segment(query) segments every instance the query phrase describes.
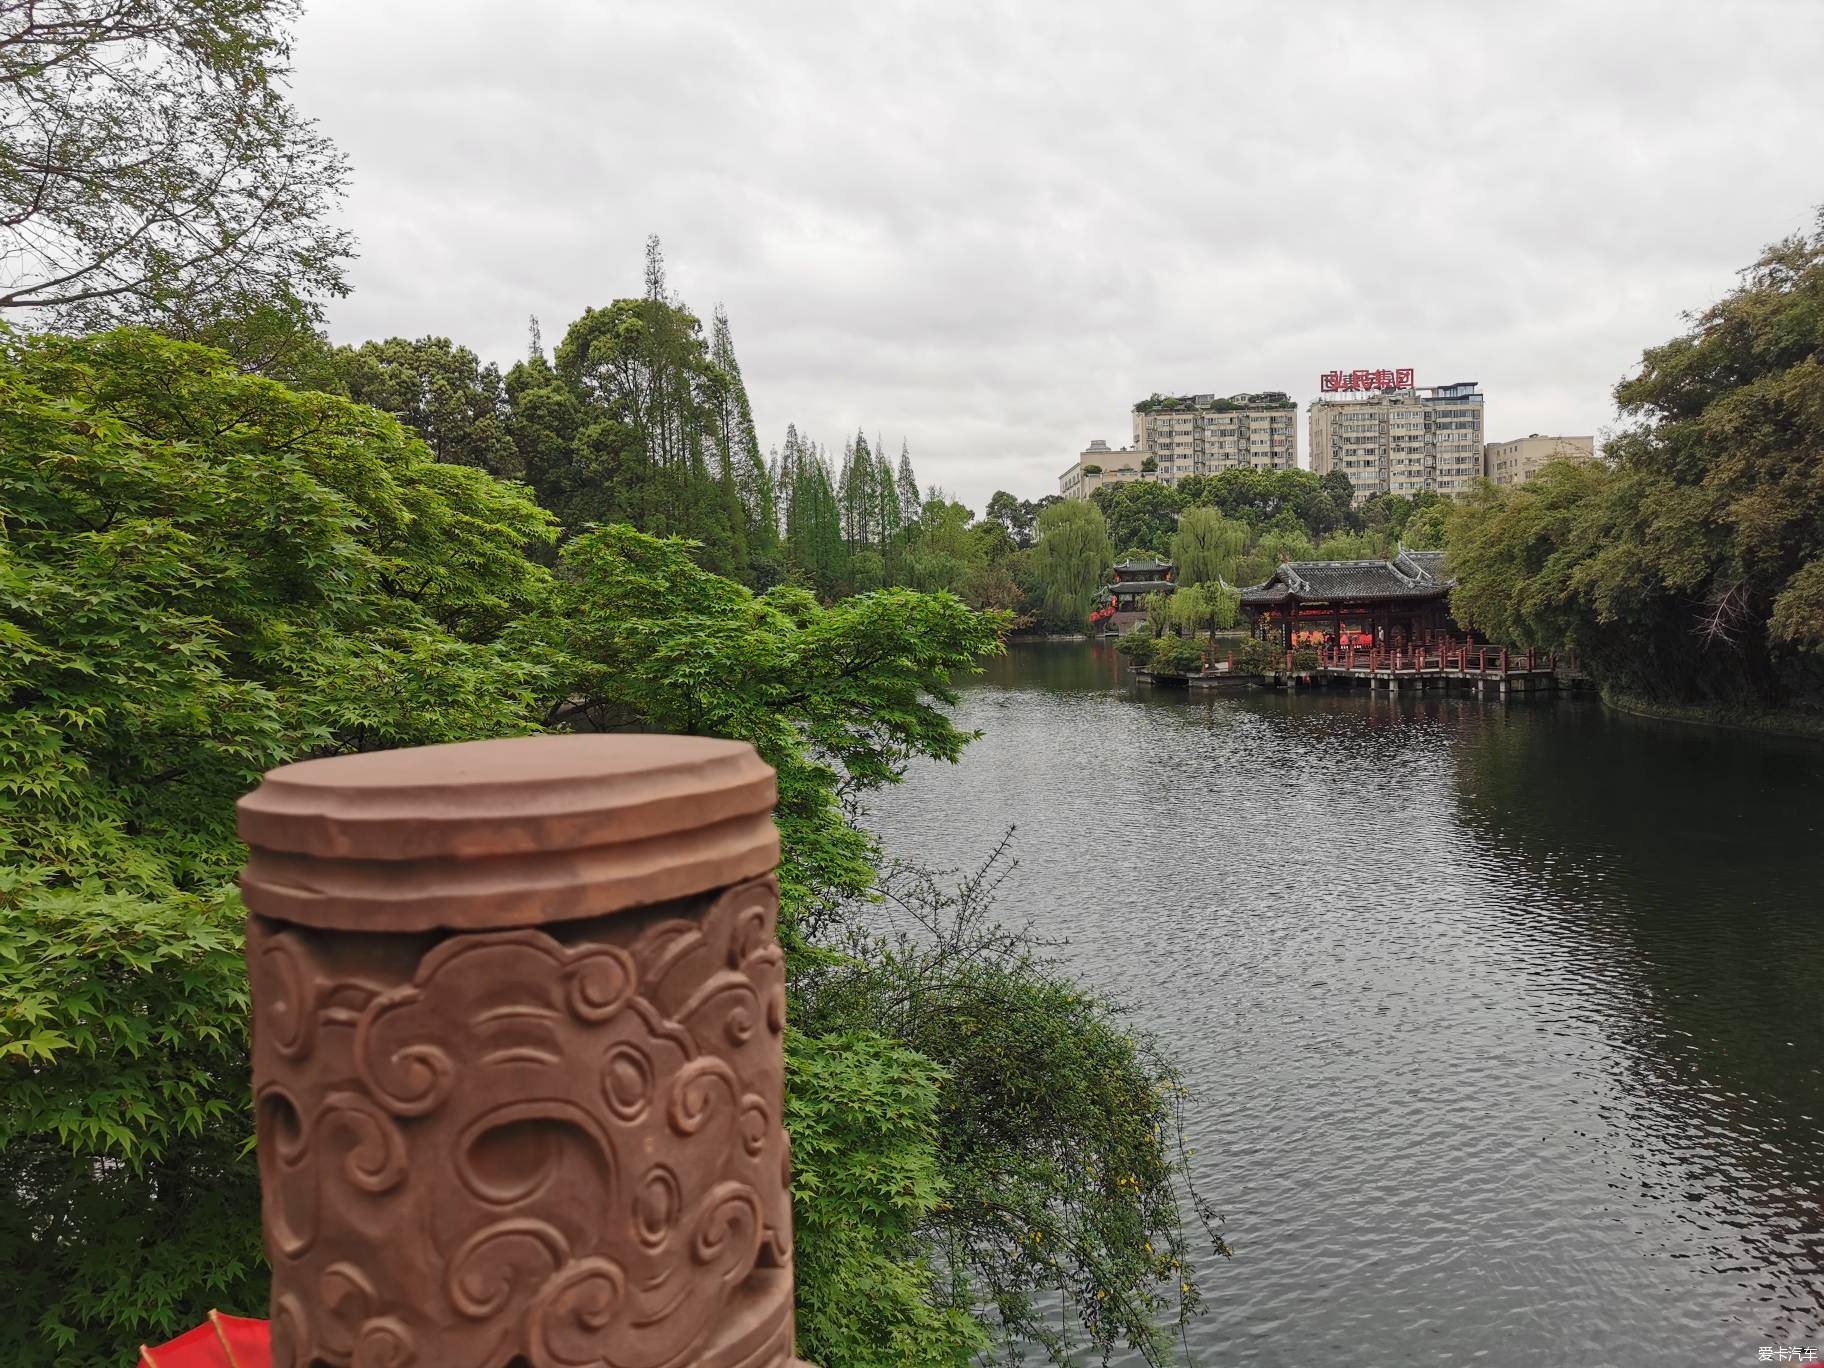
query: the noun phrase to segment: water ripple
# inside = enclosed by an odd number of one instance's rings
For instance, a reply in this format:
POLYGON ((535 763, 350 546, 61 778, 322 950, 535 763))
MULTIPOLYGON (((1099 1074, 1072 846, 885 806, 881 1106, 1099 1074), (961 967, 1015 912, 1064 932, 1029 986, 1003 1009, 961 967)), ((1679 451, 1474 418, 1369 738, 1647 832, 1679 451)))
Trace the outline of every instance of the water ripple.
POLYGON ((1755 1362, 1758 1345, 1824 1341, 1824 749, 1795 743, 1641 723, 1570 701, 1502 707, 1470 699, 1362 694, 1149 696, 1127 685, 1102 647, 1020 647, 965 692, 960 721, 987 733, 958 766, 922 768, 878 801, 873 819, 890 849, 939 865, 968 866, 1012 823, 1021 867, 1003 887, 1002 915, 1062 935, 1083 977, 1132 1004, 1187 1070, 1197 1180, 1223 1211, 1237 1258, 1210 1273, 1211 1310, 1192 1336, 1199 1361, 1278 1367, 1338 1354, 1363 1364, 1717 1364, 1755 1362))

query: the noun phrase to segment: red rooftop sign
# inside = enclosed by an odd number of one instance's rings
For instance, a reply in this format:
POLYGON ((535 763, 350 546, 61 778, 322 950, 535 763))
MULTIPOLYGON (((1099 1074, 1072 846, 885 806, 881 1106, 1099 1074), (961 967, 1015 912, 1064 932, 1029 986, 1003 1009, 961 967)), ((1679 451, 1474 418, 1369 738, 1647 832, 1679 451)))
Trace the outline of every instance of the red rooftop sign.
POLYGON ((1349 391, 1365 391, 1412 388, 1414 384, 1414 370, 1409 367, 1395 370, 1382 369, 1376 370, 1330 371, 1320 376, 1320 391, 1325 393, 1349 391))

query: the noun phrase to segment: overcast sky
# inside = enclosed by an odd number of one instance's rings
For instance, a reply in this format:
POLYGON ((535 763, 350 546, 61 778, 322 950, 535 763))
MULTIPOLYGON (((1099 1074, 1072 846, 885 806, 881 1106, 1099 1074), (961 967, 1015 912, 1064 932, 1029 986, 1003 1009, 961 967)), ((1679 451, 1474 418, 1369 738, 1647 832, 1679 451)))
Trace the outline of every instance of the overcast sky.
POLYGON ((703 317, 725 302, 764 446, 777 445, 787 423, 834 448, 858 428, 910 444, 916 470, 979 509, 996 487, 1036 499, 1091 438, 1127 441, 1132 401, 1152 393, 1284 389, 1306 405, 1324 370, 1414 366, 1420 385, 1479 379, 1487 396, 1488 437, 1591 432, 1613 423, 1612 384, 1773 240, 1808 226, 1824 194, 1824 3, 1542 3, 1073 3, 606 3, 590 0, 309 0, 296 55, 295 97, 347 151, 355 170, 345 218, 362 243, 351 297, 332 306, 334 340, 445 334, 506 365, 525 352, 527 315, 540 317, 548 347, 584 307, 639 293, 645 235, 662 236, 673 286, 703 317))

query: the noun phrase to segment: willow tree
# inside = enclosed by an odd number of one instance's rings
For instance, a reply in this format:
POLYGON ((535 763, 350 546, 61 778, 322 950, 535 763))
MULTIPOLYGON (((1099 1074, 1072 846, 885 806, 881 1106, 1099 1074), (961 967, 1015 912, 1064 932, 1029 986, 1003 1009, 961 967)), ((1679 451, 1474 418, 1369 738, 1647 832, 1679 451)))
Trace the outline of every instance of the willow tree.
POLYGON ((1180 519, 1171 541, 1171 554, 1176 566, 1180 584, 1189 585, 1234 578, 1237 566, 1245 554, 1250 532, 1244 523, 1227 519, 1215 508, 1199 507, 1187 510, 1180 519))
POLYGON ((1239 619, 1239 590, 1218 582, 1206 582, 1181 587, 1168 599, 1171 622, 1193 632, 1205 631, 1213 638, 1217 632, 1233 628, 1239 619))
POLYGON ((1054 625, 1084 626, 1095 597, 1113 560, 1113 547, 1102 513, 1088 501, 1066 500, 1047 509, 1038 519, 1038 539, 1032 552, 1034 570, 1044 590, 1044 614, 1054 625))

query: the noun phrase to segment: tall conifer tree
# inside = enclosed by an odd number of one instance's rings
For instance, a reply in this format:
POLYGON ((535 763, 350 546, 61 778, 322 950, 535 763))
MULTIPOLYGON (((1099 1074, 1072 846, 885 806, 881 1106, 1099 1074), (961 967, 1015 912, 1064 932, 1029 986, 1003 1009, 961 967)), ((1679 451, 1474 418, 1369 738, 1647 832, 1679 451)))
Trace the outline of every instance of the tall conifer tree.
POLYGON ((894 470, 881 445, 877 441, 874 483, 876 502, 876 525, 878 529, 884 574, 888 583, 897 583, 904 520, 894 470))
POLYGON ((917 521, 923 506, 918 484, 910 460, 908 443, 902 438, 902 450, 898 461, 897 480, 899 501, 904 522, 908 524, 917 521))
POLYGON ((771 477, 760 452, 749 399, 735 353, 726 309, 718 302, 713 315, 710 357, 727 381, 720 408, 721 453, 738 490, 746 525, 746 539, 752 552, 771 555, 777 544, 776 494, 771 477))
POLYGON ((852 555, 857 548, 857 533, 853 495, 853 478, 856 456, 854 442, 845 440, 842 458, 836 480, 836 495, 841 514, 843 537, 848 551, 852 555))

